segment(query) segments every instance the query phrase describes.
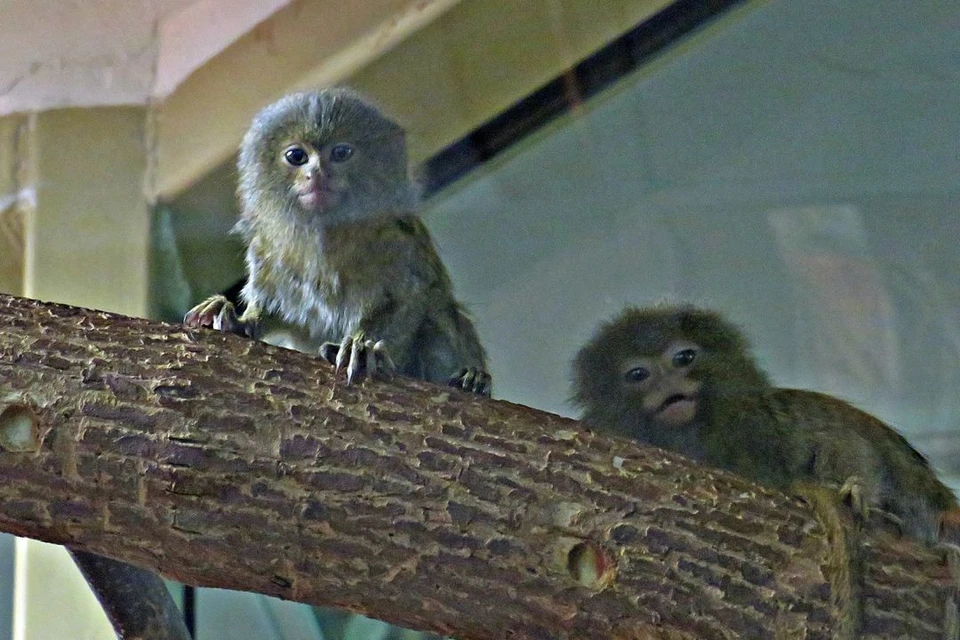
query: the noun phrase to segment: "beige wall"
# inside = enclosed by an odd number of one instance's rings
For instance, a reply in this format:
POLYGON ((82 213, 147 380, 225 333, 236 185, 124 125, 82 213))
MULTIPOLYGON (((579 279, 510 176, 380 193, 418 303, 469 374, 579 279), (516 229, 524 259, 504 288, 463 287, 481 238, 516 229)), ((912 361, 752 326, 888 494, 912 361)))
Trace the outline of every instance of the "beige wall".
POLYGON ((149 244, 149 209, 144 192, 147 164, 146 109, 138 107, 67 109, 44 112, 32 117, 31 140, 36 205, 28 219, 25 252, 25 296, 141 316, 147 309, 147 252, 149 244))

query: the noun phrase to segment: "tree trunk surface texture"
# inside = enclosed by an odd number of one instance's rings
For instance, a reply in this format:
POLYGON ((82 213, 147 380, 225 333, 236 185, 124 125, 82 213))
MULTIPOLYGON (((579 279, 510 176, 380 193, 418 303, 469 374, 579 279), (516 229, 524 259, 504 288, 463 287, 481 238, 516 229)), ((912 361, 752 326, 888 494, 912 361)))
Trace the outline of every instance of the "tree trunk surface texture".
POLYGON ((850 610, 862 609, 862 637, 932 639, 956 636, 955 572, 944 549, 917 545, 888 533, 858 535, 855 544, 865 569, 851 579, 837 561, 837 540, 806 503, 652 447, 591 434, 575 421, 506 402, 488 400, 443 387, 399 378, 347 386, 324 360, 231 335, 0 295, 0 530, 123 560, 188 584, 252 591, 303 602, 344 607, 401 625, 444 633, 462 640, 505 638, 615 638, 619 639, 840 638, 850 610))

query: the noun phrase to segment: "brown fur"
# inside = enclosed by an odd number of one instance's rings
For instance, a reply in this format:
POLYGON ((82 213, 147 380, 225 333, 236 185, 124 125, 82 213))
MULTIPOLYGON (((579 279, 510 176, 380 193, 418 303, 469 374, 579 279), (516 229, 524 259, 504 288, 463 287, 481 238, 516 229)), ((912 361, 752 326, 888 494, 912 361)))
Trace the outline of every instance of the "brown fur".
POLYGON ((677 451, 777 488, 790 489, 796 482, 813 481, 834 487, 855 486, 862 506, 896 514, 907 534, 929 542, 936 540, 942 514, 957 508, 956 497, 936 476, 926 460, 891 426, 841 400, 818 392, 776 388, 756 363, 741 332, 717 313, 690 307, 657 307, 645 309, 628 308, 610 322, 602 325, 591 341, 580 350, 574 365, 574 400, 584 409, 583 419, 595 429, 632 437, 677 451), (659 401, 652 410, 643 400, 653 394, 666 399, 678 398, 696 407, 689 420, 666 420, 659 401), (693 346, 696 355, 690 366, 673 365, 675 345, 693 346), (642 381, 627 376, 639 368, 650 373, 642 381))

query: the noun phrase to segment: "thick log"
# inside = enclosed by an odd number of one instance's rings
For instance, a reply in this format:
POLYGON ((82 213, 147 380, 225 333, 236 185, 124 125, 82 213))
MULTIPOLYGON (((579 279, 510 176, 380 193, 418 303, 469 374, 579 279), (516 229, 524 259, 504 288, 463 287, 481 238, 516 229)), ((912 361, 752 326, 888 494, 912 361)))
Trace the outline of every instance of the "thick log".
POLYGON ((862 607, 864 637, 945 638, 955 633, 954 580, 941 550, 871 533, 854 542, 865 569, 852 574, 836 530, 805 503, 660 450, 590 434, 573 420, 404 378, 347 387, 322 360, 230 335, 0 296, 0 529, 127 561, 189 584, 255 591, 312 604, 348 607, 404 626, 431 630, 461 638, 829 638, 847 634, 843 620, 862 607))

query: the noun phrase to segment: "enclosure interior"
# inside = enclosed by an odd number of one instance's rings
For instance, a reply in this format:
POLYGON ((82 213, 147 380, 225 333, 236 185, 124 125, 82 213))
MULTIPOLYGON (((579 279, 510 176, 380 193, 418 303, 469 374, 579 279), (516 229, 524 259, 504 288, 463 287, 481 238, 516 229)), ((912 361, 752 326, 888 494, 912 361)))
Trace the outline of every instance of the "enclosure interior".
MULTIPOLYGON (((719 310, 745 329, 760 362, 779 386, 810 388, 839 396, 895 426, 929 458, 947 484, 960 491, 960 214, 960 29, 960 11, 954 3, 931 0, 858 2, 766 0, 737 2, 653 49, 622 34, 603 46, 620 46, 625 55, 553 77, 561 106, 544 104, 537 86, 497 116, 507 122, 493 148, 482 145, 476 131, 466 131, 458 142, 420 158, 413 169, 428 181, 422 215, 449 270, 459 299, 467 305, 489 355, 495 397, 574 417, 578 414, 569 401, 572 357, 599 325, 625 306, 688 301, 719 310), (511 129, 509 122, 539 110, 539 116, 511 129), (460 160, 470 158, 444 174, 443 162, 460 160)), ((152 306, 157 317, 173 321, 202 297, 231 288, 243 276, 242 245, 229 231, 237 217, 235 158, 231 157, 174 197, 161 199, 155 210, 152 306)), ((202 589, 197 600, 197 640, 320 637, 308 608, 251 594, 202 589)), ((439 73, 456 76, 471 48, 451 42, 439 73)), ((0 587, 0 640, 9 638, 12 593, 6 580, 0 587)), ((377 623, 355 619, 353 638, 380 638, 394 632, 377 623)), ((430 122, 404 121, 413 148, 424 148, 430 122)), ((13 538, 0 535, 0 564, 12 566, 13 538)), ((519 54, 515 68, 498 69, 505 83, 526 64, 519 54)))

